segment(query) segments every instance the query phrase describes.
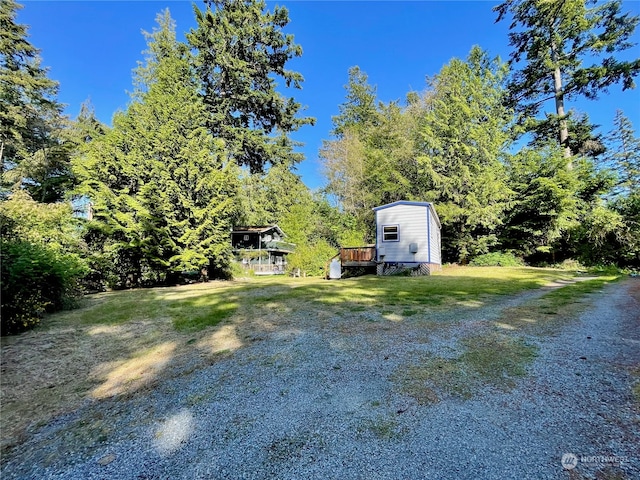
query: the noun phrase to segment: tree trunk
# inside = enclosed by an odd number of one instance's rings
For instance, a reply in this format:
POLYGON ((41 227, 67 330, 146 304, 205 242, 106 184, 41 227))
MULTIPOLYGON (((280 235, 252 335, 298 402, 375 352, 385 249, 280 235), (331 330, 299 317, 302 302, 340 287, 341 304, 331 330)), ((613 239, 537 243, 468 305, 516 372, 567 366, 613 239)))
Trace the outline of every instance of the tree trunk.
MULTIPOLYGON (((568 138, 568 131, 567 122, 565 118, 564 101, 564 94, 562 90, 562 83, 561 72, 559 68, 556 68, 553 75, 554 79, 555 95, 556 112, 559 119, 559 132, 560 144, 563 148, 565 158, 571 158, 571 152, 567 144, 568 138)), ((572 165, 570 161, 567 168, 571 169, 572 165)))
MULTIPOLYGON (((564 95, 562 83, 562 74, 560 68, 557 64, 558 60, 555 44, 552 43, 551 52, 552 50, 552 60, 556 66, 553 72, 556 112, 559 119, 559 134, 560 144, 563 149, 565 158, 570 159, 572 155, 568 143, 568 128, 565 116, 564 101, 564 95)), ((570 171, 572 168, 572 161, 569 159, 567 167, 570 171)))

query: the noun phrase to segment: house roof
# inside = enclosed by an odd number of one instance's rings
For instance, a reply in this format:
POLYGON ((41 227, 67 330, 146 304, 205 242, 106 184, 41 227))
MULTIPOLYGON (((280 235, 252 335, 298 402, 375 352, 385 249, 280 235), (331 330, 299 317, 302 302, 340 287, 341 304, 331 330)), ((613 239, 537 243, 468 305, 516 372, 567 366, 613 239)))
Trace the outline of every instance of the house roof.
POLYGON ((404 201, 397 201, 395 202, 372 208, 374 212, 385 209, 395 207, 401 205, 416 206, 420 206, 425 207, 430 209, 434 216, 439 227, 441 228, 441 224, 438 216, 432 203, 430 202, 405 201, 404 201))
POLYGON ((286 234, 282 231, 278 225, 269 225, 265 226, 238 226, 234 228, 231 233, 264 233, 273 229, 277 230, 280 235, 284 237, 286 234))

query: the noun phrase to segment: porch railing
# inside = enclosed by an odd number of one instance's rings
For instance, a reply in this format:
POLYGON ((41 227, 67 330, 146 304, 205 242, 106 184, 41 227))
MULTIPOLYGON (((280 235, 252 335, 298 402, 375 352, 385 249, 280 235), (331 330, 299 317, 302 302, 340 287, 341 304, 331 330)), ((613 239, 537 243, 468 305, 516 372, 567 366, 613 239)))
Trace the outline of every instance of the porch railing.
POLYGON ((295 244, 287 242, 282 241, 272 240, 273 241, 263 243, 263 249, 269 249, 278 250, 286 252, 293 252, 295 249, 295 244))
POLYGON ((375 246, 369 246, 365 247, 349 247, 340 249, 340 259, 343 264, 355 262, 375 262, 376 256, 376 250, 375 246))
POLYGON ((244 268, 247 270, 253 270, 257 274, 284 274, 286 271, 286 264, 244 264, 244 268))

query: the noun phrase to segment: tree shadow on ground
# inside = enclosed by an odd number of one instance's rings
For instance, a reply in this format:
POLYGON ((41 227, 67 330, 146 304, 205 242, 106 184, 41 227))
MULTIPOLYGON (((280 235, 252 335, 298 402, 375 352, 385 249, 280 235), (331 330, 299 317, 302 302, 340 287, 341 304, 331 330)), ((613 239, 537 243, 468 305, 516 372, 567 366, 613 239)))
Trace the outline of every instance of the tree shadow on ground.
POLYGON ((102 401, 151 391, 165 379, 187 374, 219 360, 253 342, 282 331, 315 327, 334 328, 347 335, 359 330, 375 333, 382 325, 370 320, 396 326, 406 322, 425 321, 430 312, 479 308, 502 297, 540 286, 563 275, 556 270, 501 269, 499 276, 490 270, 461 270, 452 274, 427 277, 381 277, 369 276, 336 281, 277 277, 245 281, 225 282, 102 293, 90 296, 82 308, 49 316, 40 328, 3 341, 2 369, 4 450, 20 443, 28 426, 43 424, 58 414, 74 410, 87 399, 102 401), (349 325, 345 326, 344 318, 349 318, 349 325))

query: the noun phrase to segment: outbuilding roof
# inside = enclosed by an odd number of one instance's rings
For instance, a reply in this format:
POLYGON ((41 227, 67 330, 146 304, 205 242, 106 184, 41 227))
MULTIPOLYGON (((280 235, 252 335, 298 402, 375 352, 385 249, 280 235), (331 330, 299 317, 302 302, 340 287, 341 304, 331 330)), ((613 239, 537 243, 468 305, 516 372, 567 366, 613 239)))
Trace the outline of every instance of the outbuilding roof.
POLYGON ((422 206, 430 209, 434 216, 439 227, 442 227, 438 216, 432 203, 430 202, 407 201, 401 200, 403 201, 398 201, 387 204, 381 206, 375 207, 372 210, 375 212, 385 209, 390 208, 401 205, 416 206, 422 206))

